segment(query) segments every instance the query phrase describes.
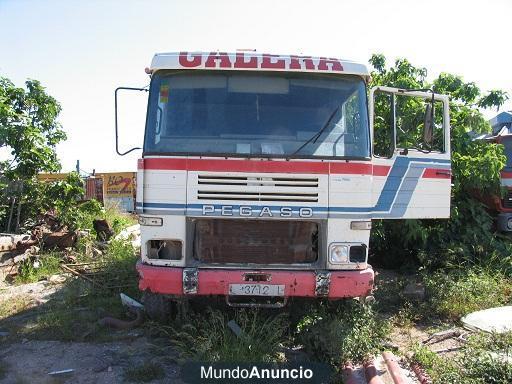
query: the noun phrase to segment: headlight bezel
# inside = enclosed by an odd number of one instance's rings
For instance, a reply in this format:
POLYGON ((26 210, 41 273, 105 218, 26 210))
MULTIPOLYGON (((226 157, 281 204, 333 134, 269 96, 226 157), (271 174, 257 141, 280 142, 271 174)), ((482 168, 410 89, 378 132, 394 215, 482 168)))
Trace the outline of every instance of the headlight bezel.
POLYGON ((144 216, 139 216, 138 219, 138 223, 142 226, 155 226, 159 227, 163 226, 163 219, 162 217, 144 216))
POLYGON ((367 245, 363 243, 347 242, 334 242, 330 244, 328 250, 328 260, 329 264, 337 266, 344 265, 355 265, 367 263, 368 255, 368 249, 367 245), (352 247, 364 247, 365 251, 365 261, 351 261, 350 252, 352 247), (334 252, 338 249, 345 249, 344 253, 341 258, 338 256, 337 260, 334 252))

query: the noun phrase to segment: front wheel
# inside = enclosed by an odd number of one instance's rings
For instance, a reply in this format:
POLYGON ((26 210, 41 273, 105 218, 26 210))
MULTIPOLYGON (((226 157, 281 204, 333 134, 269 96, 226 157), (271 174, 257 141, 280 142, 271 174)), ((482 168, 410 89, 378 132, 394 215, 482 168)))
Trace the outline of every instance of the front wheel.
POLYGON ((148 317, 152 320, 160 322, 165 322, 171 319, 171 318, 175 313, 174 308, 174 304, 171 299, 163 295, 145 291, 143 294, 142 301, 144 305, 145 311, 148 317))

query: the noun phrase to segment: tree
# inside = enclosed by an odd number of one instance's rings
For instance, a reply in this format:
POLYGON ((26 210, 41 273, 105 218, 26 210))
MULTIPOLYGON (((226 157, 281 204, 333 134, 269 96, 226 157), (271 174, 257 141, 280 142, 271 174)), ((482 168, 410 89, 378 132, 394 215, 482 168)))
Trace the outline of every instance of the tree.
POLYGON ((60 166, 55 149, 56 144, 67 138, 57 119, 62 107, 57 101, 46 93, 44 87, 36 80, 28 80, 25 84, 27 89, 17 88, 8 78, 0 78, 0 148, 4 148, 11 154, 8 158, 0 163, 0 172, 10 180, 23 179, 28 179, 40 172, 55 172, 60 170, 60 166))
MULTIPOLYGON (((8 216, 12 217, 13 209, 16 203, 18 207, 16 212, 18 227, 22 216, 28 216, 27 208, 22 212, 22 204, 27 201, 33 201, 36 195, 40 195, 39 186, 34 177, 40 172, 57 172, 61 168, 56 151, 56 145, 66 139, 66 135, 57 119, 62 107, 54 98, 47 94, 44 87, 36 80, 26 80, 26 88, 18 88, 9 79, 0 77, 0 150, 2 154, 6 154, 6 158, 0 160, 0 223, 2 229, 7 227, 8 216)), ((35 209, 33 203, 28 209, 35 209)))
MULTIPOLYGON (((468 132, 484 133, 491 132, 491 127, 483 116, 479 108, 499 108, 509 96, 504 91, 494 90, 483 97, 477 85, 471 82, 467 83, 459 76, 442 72, 433 82, 426 81, 427 69, 414 66, 405 59, 397 59, 392 67, 387 67, 385 57, 381 55, 373 55, 369 61, 373 68, 371 87, 376 85, 413 89, 431 89, 437 93, 448 94, 450 98, 450 113, 453 185, 452 192, 452 211, 450 220, 401 220, 377 222, 372 233, 373 250, 376 256, 383 255, 382 260, 393 266, 416 261, 431 266, 454 264, 492 258, 493 255, 508 256, 512 248, 509 241, 493 234, 492 218, 483 204, 473 197, 475 192, 500 194, 500 171, 506 163, 502 145, 472 140, 468 132)), ((376 120, 374 130, 375 144, 376 148, 386 141, 385 124, 376 120)), ((417 116, 419 107, 412 103, 407 103, 400 112, 408 116, 417 116)), ((420 127, 411 135, 418 138, 422 135, 420 127)), ((376 101, 376 111, 383 106, 376 101)))

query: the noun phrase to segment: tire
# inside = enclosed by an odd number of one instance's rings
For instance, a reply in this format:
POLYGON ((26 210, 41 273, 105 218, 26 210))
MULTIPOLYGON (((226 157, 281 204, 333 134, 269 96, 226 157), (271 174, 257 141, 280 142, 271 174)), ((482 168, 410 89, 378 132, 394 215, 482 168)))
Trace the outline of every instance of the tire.
POLYGON ((152 320, 160 322, 168 322, 175 313, 173 302, 169 298, 164 295, 154 293, 146 291, 143 295, 142 299, 147 316, 152 320))

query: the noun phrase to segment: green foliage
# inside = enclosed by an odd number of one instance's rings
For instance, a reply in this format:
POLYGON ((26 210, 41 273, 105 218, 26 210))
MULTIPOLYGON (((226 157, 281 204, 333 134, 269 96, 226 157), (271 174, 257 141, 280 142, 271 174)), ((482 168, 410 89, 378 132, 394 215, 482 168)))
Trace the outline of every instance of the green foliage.
POLYGON ((303 322, 300 327, 297 339, 304 347, 306 352, 310 354, 314 359, 331 364, 334 368, 339 368, 342 364, 350 361, 355 363, 362 362, 382 349, 382 343, 387 333, 387 329, 384 323, 378 319, 375 313, 370 306, 363 305, 353 300, 341 302, 335 309, 330 306, 320 307, 309 315, 303 322))
POLYGON ((12 153, 10 158, 0 163, 0 170, 9 180, 26 179, 33 177, 40 171, 54 172, 60 169, 55 149, 56 145, 67 137, 57 121, 61 108, 58 102, 46 93, 44 87, 36 80, 26 80, 26 89, 18 88, 7 78, 0 78, 0 147, 4 147, 12 153))
POLYGON ((497 195, 501 195, 500 189, 499 174, 506 164, 506 158, 503 152, 503 146, 498 144, 491 144, 480 141, 474 141, 467 144, 464 151, 456 152, 452 152, 452 165, 454 181, 454 194, 458 197, 459 194, 470 193, 476 190, 483 194, 491 193, 497 195))
POLYGON ((65 180, 42 183, 41 188, 42 199, 40 208, 40 213, 51 211, 58 217, 62 224, 67 226, 71 230, 84 229, 88 229, 92 228, 92 221, 103 215, 103 210, 99 202, 95 200, 85 201, 79 201, 83 198, 84 192, 84 182, 77 172, 71 172, 65 180))
POLYGON ((34 218, 38 211, 42 195, 41 184, 34 179, 39 172, 56 172, 60 170, 60 164, 57 157, 56 145, 67 138, 57 119, 61 109, 59 104, 54 98, 47 94, 43 86, 36 80, 28 80, 25 84, 26 88, 19 88, 6 78, 0 77, 0 148, 8 154, 7 158, 0 162, 0 225, 3 231, 6 226, 10 207, 20 207, 21 211, 20 217, 16 217, 18 222, 23 225, 27 218, 34 218))
POLYGON ((501 90, 490 90, 488 94, 481 98, 478 102, 478 106, 482 108, 487 108, 496 107, 497 112, 500 108, 509 98, 507 93, 501 90))
POLYGON ((120 233, 123 229, 138 223, 135 215, 122 212, 119 207, 113 204, 106 204, 103 212, 100 218, 106 219, 110 225, 116 235, 120 233))
POLYGON ((468 271, 454 271, 450 273, 442 272, 436 273, 431 276, 426 276, 424 280, 428 299, 429 313, 431 315, 435 314, 444 318, 455 321, 467 314, 476 311, 503 305, 509 303, 512 296, 512 281, 496 271, 489 272, 483 271, 470 270, 468 271))
POLYGON ((17 276, 16 277, 16 283, 21 284, 31 283, 43 280, 55 274, 61 273, 60 265, 62 257, 62 255, 55 253, 47 253, 41 255, 35 264, 32 260, 24 260, 19 267, 17 276))
MULTIPOLYGON (((417 89, 432 89, 437 93, 449 94, 450 98, 450 113, 453 185, 452 192, 452 211, 450 220, 409 220, 383 221, 375 222, 371 240, 372 258, 385 267, 395 267, 418 264, 431 268, 480 263, 491 265, 490 260, 495 261, 508 272, 512 272, 510 255, 512 250, 509 241, 494 233, 493 220, 483 204, 475 198, 491 194, 501 196, 499 174, 506 161, 501 145, 472 141, 467 132, 485 133, 490 131, 490 127, 478 108, 500 107, 508 96, 502 91, 494 91, 483 97, 478 87, 473 83, 466 83, 460 76, 442 73, 430 83, 426 81, 427 69, 414 67, 405 59, 396 60, 393 67, 387 68, 385 58, 381 55, 373 55, 369 61, 374 67, 371 86, 380 85, 417 89)), ((403 103, 400 113, 406 116, 404 121, 413 128, 409 138, 420 141, 420 127, 413 123, 413 119, 419 112, 418 105, 403 103)), ((389 128, 385 120, 375 122, 375 149, 382 147, 382 153, 389 147, 389 128)), ((376 101, 376 111, 384 105, 376 101)))
POLYGON ((477 334, 471 337, 468 344, 463 347, 461 354, 454 358, 441 357, 427 349, 427 347, 420 345, 416 346, 412 360, 418 363, 426 369, 434 384, 507 384, 512 382, 512 366, 508 360, 510 358, 512 350, 512 337, 510 332, 503 334, 477 334))
POLYGON ((278 361, 278 354, 279 344, 285 334, 287 326, 283 315, 267 316, 256 310, 240 310, 233 313, 234 320, 241 327, 242 333, 238 338, 227 325, 230 319, 230 313, 208 308, 205 316, 199 313, 192 314, 186 323, 180 327, 164 327, 163 329, 170 337, 174 346, 179 352, 181 359, 190 359, 198 361, 219 362, 273 362, 278 361))

